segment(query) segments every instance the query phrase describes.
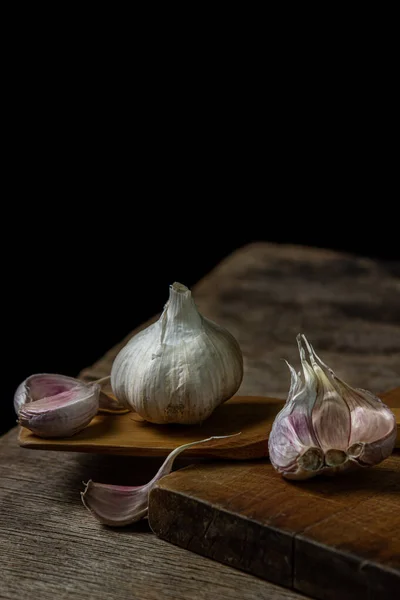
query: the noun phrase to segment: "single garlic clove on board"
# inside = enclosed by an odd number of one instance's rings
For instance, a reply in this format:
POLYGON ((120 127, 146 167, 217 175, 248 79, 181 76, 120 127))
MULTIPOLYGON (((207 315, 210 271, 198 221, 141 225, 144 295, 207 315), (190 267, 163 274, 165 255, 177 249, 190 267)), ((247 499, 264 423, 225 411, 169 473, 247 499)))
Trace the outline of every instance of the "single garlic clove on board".
POLYGON ((287 402, 275 419, 269 439, 269 456, 274 467, 287 479, 308 479, 322 472, 333 473, 359 466, 372 466, 379 463, 390 455, 395 445, 397 430, 395 417, 388 407, 371 393, 360 389, 354 389, 340 379, 317 355, 304 336, 297 337, 304 378, 289 365, 291 376, 291 383, 287 402))
POLYGON ((14 406, 18 416, 18 421, 20 425, 29 429, 38 436, 47 438, 54 437, 68 437, 77 433, 86 426, 97 412, 99 407, 99 398, 101 387, 95 383, 86 384, 70 377, 54 374, 39 374, 28 377, 18 388, 14 397, 14 406))
POLYGON ((148 501, 150 492, 158 480, 170 473, 175 459, 180 453, 187 449, 196 445, 211 441, 233 437, 234 436, 216 436, 183 445, 177 448, 170 453, 159 470, 150 482, 142 486, 120 486, 96 483, 91 480, 87 483, 84 492, 80 492, 83 504, 95 517, 102 524, 111 526, 120 527, 131 524, 147 516, 148 512, 148 501))
POLYGON ((174 283, 170 288, 170 297, 159 320, 134 336, 120 352, 114 361, 111 374, 111 382, 114 393, 121 403, 128 406, 146 420, 157 424, 174 423, 191 424, 200 423, 209 417, 216 407, 234 395, 239 388, 243 375, 243 361, 240 348, 234 337, 225 329, 200 315, 192 298, 190 290, 182 284, 174 283))

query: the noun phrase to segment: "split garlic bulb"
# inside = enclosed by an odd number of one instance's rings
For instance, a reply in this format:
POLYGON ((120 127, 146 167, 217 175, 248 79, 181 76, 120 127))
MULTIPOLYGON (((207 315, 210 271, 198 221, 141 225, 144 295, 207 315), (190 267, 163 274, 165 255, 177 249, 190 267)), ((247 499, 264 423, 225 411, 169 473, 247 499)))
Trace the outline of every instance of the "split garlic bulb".
POLYGON ((111 374, 111 383, 113 391, 118 400, 135 411, 146 420, 157 424, 174 423, 189 424, 200 423, 209 417, 216 407, 234 395, 241 384, 243 373, 243 360, 239 344, 228 331, 200 315, 187 287, 175 282, 170 288, 169 299, 159 320, 134 336, 120 352, 114 361, 111 374))
POLYGON ((288 364, 291 374, 291 385, 285 406, 275 418, 269 439, 269 454, 272 465, 287 479, 307 479, 323 472, 335 473, 356 466, 372 466, 378 464, 390 455, 395 445, 397 430, 395 416, 381 400, 366 390, 352 388, 340 379, 317 355, 304 336, 299 335, 297 339, 300 353, 304 379, 288 364), (308 353, 307 358, 303 343, 308 353))

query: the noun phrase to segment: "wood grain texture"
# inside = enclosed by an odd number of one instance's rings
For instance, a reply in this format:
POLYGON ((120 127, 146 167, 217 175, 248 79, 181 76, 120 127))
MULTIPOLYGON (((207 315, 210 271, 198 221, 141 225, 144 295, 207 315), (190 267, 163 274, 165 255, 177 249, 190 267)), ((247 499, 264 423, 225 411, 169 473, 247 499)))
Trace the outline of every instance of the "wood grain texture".
MULTIPOLYGON (((193 296, 202 314, 228 329, 239 341, 244 356, 245 374, 238 394, 285 398, 289 387, 289 374, 282 357, 295 366, 300 366, 295 336, 300 332, 305 333, 321 357, 341 378, 354 387, 363 387, 376 393, 394 388, 400 384, 400 263, 378 261, 321 249, 296 246, 256 243, 245 247, 230 255, 193 288, 193 296)), ((116 354, 132 335, 149 324, 153 319, 130 334, 95 364, 82 372, 82 378, 95 379, 108 375, 116 354)), ((169 294, 165 289, 165 301, 169 294)))
POLYGON ((213 441, 187 450, 188 455, 198 457, 243 459, 264 457, 268 455, 267 439, 275 417, 284 404, 281 400, 258 397, 235 397, 216 409, 209 419, 200 425, 157 425, 146 422, 134 412, 121 415, 97 415, 85 429, 71 438, 55 439, 47 439, 39 438, 25 428, 21 428, 18 441, 22 447, 49 450, 64 450, 85 452, 108 453, 136 456, 166 456, 174 449, 180 445, 214 436, 240 434, 230 439, 213 441))
MULTIPOLYGON (((146 482, 161 464, 158 459, 72 453, 35 451, 19 448, 16 428, 0 440, 0 598, 15 600, 91 599, 120 600, 130 599, 219 600, 299 600, 304 596, 169 544, 150 534, 146 522, 117 532, 98 525, 82 507, 79 496, 81 481, 90 478, 106 483, 137 485, 146 482)), ((256 243, 237 251, 194 287, 194 296, 202 313, 230 330, 238 338, 244 354, 245 374, 240 394, 286 398, 289 382, 289 375, 281 357, 299 365, 294 337, 300 331, 306 333, 323 358, 351 385, 366 387, 376 392, 393 388, 399 384, 400 362, 400 265, 361 259, 322 250, 256 243)), ((130 335, 94 365, 80 374, 87 380, 108 375, 115 355, 130 335)), ((189 464, 182 459, 175 466, 189 464)))
MULTIPOLYGON (((264 457, 268 455, 268 439, 274 418, 284 404, 282 400, 259 397, 237 397, 233 398, 216 409, 210 418, 201 425, 194 426, 170 425, 156 425, 146 422, 134 412, 120 415, 98 414, 84 430, 70 438, 53 439, 45 439, 38 437, 28 430, 21 427, 18 439, 21 446, 25 448, 49 450, 104 453, 135 456, 166 456, 177 446, 216 435, 229 435, 241 432, 239 436, 226 440, 216 441, 186 450, 188 456, 214 458, 229 458, 239 460, 264 457)), ((400 446, 400 395, 395 390, 381 396, 396 415, 398 431, 396 446, 400 446)))
POLYGON ((149 519, 152 530, 160 537, 192 551, 282 585, 290 587, 322 600, 379 600, 390 600, 400 596, 400 453, 395 453, 380 465, 333 477, 322 476, 305 482, 288 482, 278 475, 268 461, 230 462, 217 462, 189 467, 163 478, 150 494, 149 519))
MULTIPOLYGON (((100 525, 83 507, 79 493, 83 489, 82 480, 86 481, 90 478, 103 482, 131 485, 147 482, 160 466, 158 459, 26 450, 18 447, 16 427, 0 439, 0 600, 95 600, 238 600, 301 600, 302 596, 239 571, 186 551, 161 540, 152 534, 146 520, 121 530, 115 530, 100 525)), ((177 461, 177 467, 188 465, 187 461, 177 461)))

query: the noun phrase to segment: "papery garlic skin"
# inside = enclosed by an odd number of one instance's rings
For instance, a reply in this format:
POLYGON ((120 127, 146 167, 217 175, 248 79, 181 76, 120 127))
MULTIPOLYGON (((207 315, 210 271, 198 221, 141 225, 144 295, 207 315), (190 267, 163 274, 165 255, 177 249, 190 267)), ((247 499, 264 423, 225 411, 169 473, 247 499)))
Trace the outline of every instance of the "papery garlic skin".
POLYGON ((322 472, 334 473, 356 467, 371 466, 379 463, 390 455, 396 442, 397 429, 395 416, 387 406, 370 392, 360 389, 353 389, 340 379, 317 355, 304 336, 299 335, 297 339, 303 371, 303 378, 289 365, 291 376, 291 384, 287 401, 284 407, 276 417, 269 438, 269 454, 272 465, 287 479, 308 479, 322 472))
POLYGON ((21 383, 14 396, 14 407, 18 415, 18 423, 32 431, 35 435, 46 438, 59 437, 68 437, 74 435, 86 427, 98 411, 101 386, 96 383, 86 384, 73 378, 56 374, 38 374, 31 376, 21 383))
POLYGON ((120 352, 114 361, 111 373, 111 384, 116 397, 148 421, 159 424, 174 423, 189 424, 200 423, 209 417, 215 408, 233 396, 240 386, 243 375, 243 360, 240 348, 236 340, 228 331, 200 315, 188 289, 180 283, 174 283, 170 288, 170 297, 159 320, 134 336, 120 352))

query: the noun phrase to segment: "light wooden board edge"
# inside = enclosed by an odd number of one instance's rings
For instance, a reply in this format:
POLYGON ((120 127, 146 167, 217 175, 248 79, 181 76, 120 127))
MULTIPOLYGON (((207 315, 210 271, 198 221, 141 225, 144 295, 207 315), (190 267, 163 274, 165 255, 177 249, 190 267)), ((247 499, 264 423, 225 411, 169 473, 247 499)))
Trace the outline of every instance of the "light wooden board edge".
MULTIPOLYGON (((171 445, 156 444, 152 447, 144 446, 109 444, 102 445, 95 437, 93 442, 79 441, 73 438, 68 438, 53 440, 45 439, 35 436, 27 429, 19 427, 18 442, 22 448, 40 450, 78 452, 102 454, 112 454, 125 456, 164 457, 172 450, 171 445)), ((224 441, 212 443, 204 446, 191 448, 186 451, 186 455, 198 458, 220 458, 244 460, 254 458, 268 457, 268 436, 259 436, 246 439, 244 443, 238 440, 230 443, 228 448, 224 441)), ((400 448, 400 387, 380 395, 383 401, 389 405, 396 418, 397 428, 397 436, 395 448, 400 448)), ((284 400, 255 396, 249 397, 252 401, 278 403, 283 406, 284 400)), ((243 398, 239 396, 232 399, 234 403, 243 398)))

